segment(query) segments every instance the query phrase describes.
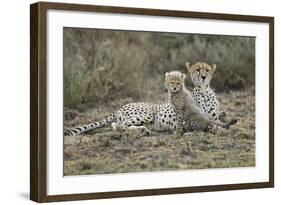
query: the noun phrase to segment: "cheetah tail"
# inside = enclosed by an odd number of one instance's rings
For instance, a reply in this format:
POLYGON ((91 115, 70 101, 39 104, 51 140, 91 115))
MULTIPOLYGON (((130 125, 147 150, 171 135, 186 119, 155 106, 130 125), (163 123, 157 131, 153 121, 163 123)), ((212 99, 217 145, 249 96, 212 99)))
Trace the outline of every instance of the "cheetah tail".
POLYGON ((85 125, 79 126, 72 129, 65 129, 64 132, 64 136, 73 136, 81 134, 90 130, 93 130, 99 128, 104 127, 108 125, 112 122, 115 121, 116 116, 115 113, 99 121, 85 125))

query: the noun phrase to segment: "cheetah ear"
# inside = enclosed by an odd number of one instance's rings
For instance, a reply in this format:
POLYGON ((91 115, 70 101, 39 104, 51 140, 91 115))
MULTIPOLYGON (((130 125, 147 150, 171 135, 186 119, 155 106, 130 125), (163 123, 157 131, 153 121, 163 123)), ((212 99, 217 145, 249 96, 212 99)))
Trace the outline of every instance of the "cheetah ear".
POLYGON ((192 71, 191 67, 192 69, 192 65, 188 62, 185 63, 189 73, 190 72, 192 71))
POLYGON ((165 74, 165 78, 168 78, 170 74, 171 73, 167 72, 165 74))
POLYGON ((182 79, 185 79, 186 77, 186 75, 182 73, 181 74, 182 79))
POLYGON ((212 71, 213 73, 216 69, 216 64, 212 64, 211 68, 212 66, 212 71))

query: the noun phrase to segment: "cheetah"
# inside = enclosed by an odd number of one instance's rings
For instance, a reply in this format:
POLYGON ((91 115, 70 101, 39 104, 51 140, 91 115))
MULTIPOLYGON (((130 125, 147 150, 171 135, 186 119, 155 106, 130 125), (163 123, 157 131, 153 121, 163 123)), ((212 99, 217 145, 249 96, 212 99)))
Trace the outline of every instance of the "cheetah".
POLYGON ((192 81, 194 85, 192 95, 194 99, 203 112, 207 114, 209 118, 215 121, 224 121, 225 117, 227 116, 227 112, 225 111, 221 111, 220 108, 220 104, 217 98, 215 93, 210 87, 210 83, 213 74, 216 69, 216 64, 212 64, 211 66, 206 63, 200 62, 198 62, 192 65, 188 62, 186 62, 186 66, 190 75, 192 81))
POLYGON ((63 131, 65 136, 69 135, 71 136, 78 135, 87 131, 107 126, 111 124, 113 130, 121 132, 130 133, 135 133, 143 135, 149 135, 151 132, 148 127, 152 127, 152 129, 159 131, 172 131, 176 129, 176 114, 173 108, 170 104, 156 104, 140 102, 135 103, 130 103, 125 105, 115 112, 107 117, 100 121, 77 127, 73 129, 63 131))
POLYGON ((192 99, 189 97, 191 96, 189 91, 185 88, 184 83, 186 76, 186 75, 178 71, 172 71, 170 72, 166 72, 165 77, 165 86, 168 91, 168 103, 172 105, 176 114, 176 122, 177 126, 176 127, 175 134, 183 134, 184 113, 186 110, 193 106, 193 109, 195 109, 195 105, 192 105, 192 100, 187 101, 186 98, 192 99))
POLYGON ((185 130, 191 131, 196 130, 210 131, 215 134, 219 127, 227 128, 227 124, 216 122, 209 120, 207 115, 202 112, 192 97, 191 93, 186 88, 184 83, 186 76, 182 73, 178 71, 172 71, 165 74, 165 85, 168 91, 168 103, 172 105, 176 114, 177 119, 176 122, 176 127, 175 134, 183 135, 183 127, 185 127, 185 130))

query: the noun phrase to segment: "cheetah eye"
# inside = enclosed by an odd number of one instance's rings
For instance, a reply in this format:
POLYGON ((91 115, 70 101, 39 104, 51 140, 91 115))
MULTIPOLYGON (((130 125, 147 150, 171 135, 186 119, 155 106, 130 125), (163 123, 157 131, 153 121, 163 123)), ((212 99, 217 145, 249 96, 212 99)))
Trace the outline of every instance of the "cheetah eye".
POLYGON ((201 71, 199 70, 201 69, 196 69, 197 72, 201 71))
POLYGON ((173 82, 171 82, 171 85, 173 85, 173 82))
POLYGON ((209 69, 207 69, 206 72, 209 72, 209 69))
POLYGON ((180 85, 180 83, 177 83, 177 85, 180 85))

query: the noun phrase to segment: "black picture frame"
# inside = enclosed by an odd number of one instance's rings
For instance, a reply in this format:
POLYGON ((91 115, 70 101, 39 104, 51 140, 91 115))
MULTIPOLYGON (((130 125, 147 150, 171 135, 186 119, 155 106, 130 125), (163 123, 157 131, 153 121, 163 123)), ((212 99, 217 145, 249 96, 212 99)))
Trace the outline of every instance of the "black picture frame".
POLYGON ((90 5, 58 3, 38 2, 30 6, 30 75, 31 79, 30 90, 30 146, 30 199, 37 202, 51 202, 56 201, 79 200, 109 198, 170 194, 197 192, 203 192, 229 190, 274 187, 274 18, 272 17, 227 14, 179 11, 135 8, 115 7, 90 5), (269 181, 265 182, 220 185, 170 188, 122 191, 83 194, 79 193, 64 195, 47 195, 46 189, 47 185, 46 178, 47 178, 46 143, 46 134, 47 130, 46 121, 47 111, 46 72, 46 40, 47 36, 46 29, 46 13, 48 9, 59 10, 74 11, 97 12, 129 14, 146 15, 150 15, 162 17, 166 16, 188 18, 227 20, 232 21, 261 22, 269 24, 269 94, 269 164, 269 181))

